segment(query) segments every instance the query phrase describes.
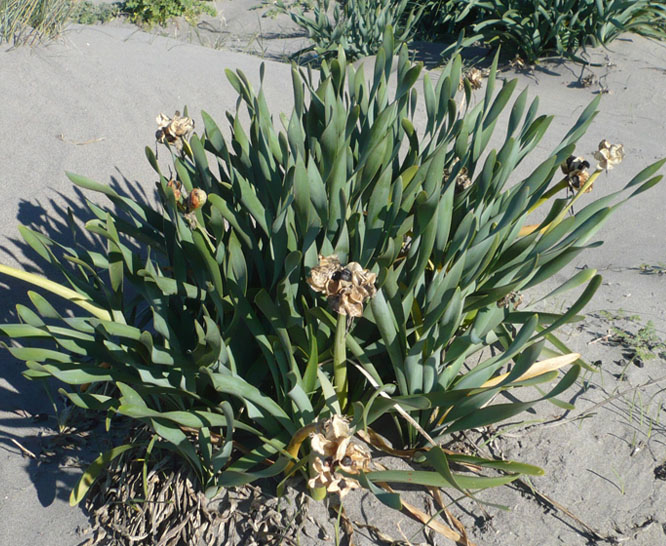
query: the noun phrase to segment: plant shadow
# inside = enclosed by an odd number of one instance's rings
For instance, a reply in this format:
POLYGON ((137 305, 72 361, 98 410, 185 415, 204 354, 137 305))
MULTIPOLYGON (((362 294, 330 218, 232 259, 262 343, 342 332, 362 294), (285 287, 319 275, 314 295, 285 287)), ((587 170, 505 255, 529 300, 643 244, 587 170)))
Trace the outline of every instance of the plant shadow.
MULTIPOLYGON (((0 354, 0 450, 6 452, 7 458, 1 463, 3 472, 21 467, 25 470, 34 486, 39 501, 42 506, 48 506, 57 500, 66 502, 82 471, 101 452, 111 448, 112 438, 100 430, 102 417, 88 418, 57 391, 63 384, 54 379, 29 380, 22 375, 25 365, 5 349, 0 354)), ((63 247, 105 252, 105 244, 101 238, 86 231, 83 224, 95 216, 86 204, 88 200, 99 203, 120 216, 127 218, 126 214, 107 200, 75 187, 71 195, 59 193, 45 204, 26 198, 19 202, 16 223, 41 234, 56 242, 50 248, 59 259, 64 252, 63 247)), ((73 308, 69 302, 16 278, 2 275, 0 279, 0 309, 3 324, 20 323, 17 306, 33 308, 28 292, 34 291, 46 297, 51 305, 63 316, 73 316, 78 307, 73 308)), ((65 276, 56 266, 46 261, 21 237, 5 236, 8 243, 0 247, 0 261, 17 263, 17 268, 66 284, 65 276)), ((120 173, 111 178, 109 186, 117 192, 145 205, 155 202, 156 193, 151 196, 137 183, 132 183, 120 173)), ((132 247, 130 241, 125 241, 133 252, 139 252, 138 247, 132 247)))

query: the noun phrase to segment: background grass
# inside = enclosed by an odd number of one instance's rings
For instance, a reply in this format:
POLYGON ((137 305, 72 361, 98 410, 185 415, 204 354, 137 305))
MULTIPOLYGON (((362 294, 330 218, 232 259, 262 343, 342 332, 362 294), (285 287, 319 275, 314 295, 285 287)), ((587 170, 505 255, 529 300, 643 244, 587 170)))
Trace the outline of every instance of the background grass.
POLYGON ((69 17, 72 7, 71 0, 0 0, 0 43, 7 42, 16 45, 31 43, 44 38, 52 38, 59 34, 69 17))

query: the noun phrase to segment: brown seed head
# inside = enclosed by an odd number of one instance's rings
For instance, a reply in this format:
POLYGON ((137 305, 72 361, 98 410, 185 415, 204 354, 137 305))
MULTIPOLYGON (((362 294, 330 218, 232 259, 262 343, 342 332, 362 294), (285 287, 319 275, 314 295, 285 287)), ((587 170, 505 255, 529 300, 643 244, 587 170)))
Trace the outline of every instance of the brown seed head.
POLYGON ((476 68, 470 68, 465 75, 465 79, 469 82, 470 86, 475 90, 481 88, 483 81, 483 75, 482 71, 476 68))
POLYGON ((343 268, 336 255, 326 257, 319 255, 319 265, 312 269, 307 280, 312 289, 325 294, 332 309, 339 314, 355 317, 360 317, 363 313, 363 301, 375 295, 376 289, 374 285, 376 274, 364 268, 356 262, 351 262, 343 268))
POLYGON ((312 464, 312 469, 315 475, 308 482, 310 487, 325 487, 329 493, 337 493, 342 497, 351 490, 359 487, 358 481, 343 476, 334 471, 338 466, 349 473, 355 474, 369 469, 370 453, 366 447, 352 441, 353 432, 350 428, 347 419, 339 415, 334 416, 318 425, 317 432, 311 435, 311 445, 314 457, 312 464))
POLYGON ((589 168, 590 164, 584 158, 571 155, 560 166, 562 171, 566 176, 573 172, 579 170, 583 170, 589 168))
MULTIPOLYGON (((587 170, 590 166, 589 162, 584 159, 584 158, 571 155, 560 166, 562 171, 565 175, 570 188, 573 190, 580 190, 590 177, 589 173, 587 170)), ((586 189, 586 193, 591 191, 593 185, 591 185, 586 189)))
POLYGON ((332 278, 335 272, 341 270, 340 262, 337 256, 333 255, 326 257, 319 255, 319 264, 311 270, 310 275, 307 280, 312 289, 318 292, 322 292, 329 295, 329 290, 327 289, 328 283, 334 279, 332 278))
POLYGON ((190 118, 186 116, 181 116, 180 112, 176 111, 173 119, 161 113, 157 116, 156 120, 158 127, 156 134, 156 139, 163 144, 173 144, 179 152, 183 149, 183 140, 194 128, 194 121, 190 118))
POLYGON ((171 121, 168 127, 170 133, 176 137, 181 137, 185 136, 189 133, 194 130, 194 121, 190 118, 186 116, 181 116, 180 112, 176 111, 174 117, 171 121))
MULTIPOLYGON (((589 172, 585 170, 576 170, 571 172, 568 178, 570 184, 573 189, 578 190, 582 189, 582 188, 588 180, 590 176, 589 172)), ((594 184, 592 183, 585 191, 586 194, 592 191, 594 184)))
POLYGON ((207 200, 207 196, 206 192, 198 188, 194 188, 190 193, 187 199, 187 211, 192 212, 199 209, 205 204, 207 200))
POLYGON ((506 295, 497 302, 498 307, 506 308, 512 306, 516 310, 523 302, 523 297, 521 293, 516 291, 513 291, 506 295))
POLYGON ((462 191, 468 188, 472 185, 472 181, 468 175, 467 167, 463 167, 456 178, 456 190, 462 191))

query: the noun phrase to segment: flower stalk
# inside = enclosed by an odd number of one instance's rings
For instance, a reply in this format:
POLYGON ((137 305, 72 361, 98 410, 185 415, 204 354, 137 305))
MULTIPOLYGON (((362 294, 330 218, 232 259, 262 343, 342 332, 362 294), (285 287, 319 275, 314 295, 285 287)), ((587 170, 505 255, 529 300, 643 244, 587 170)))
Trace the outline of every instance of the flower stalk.
POLYGON ((597 168, 594 173, 591 174, 588 179, 574 196, 567 206, 558 214, 554 220, 543 229, 544 234, 551 231, 563 220, 579 198, 591 188, 595 181, 601 173, 601 169, 597 168))
MULTIPOLYGON (((287 451, 292 458, 297 458, 302 444, 310 435, 316 431, 316 423, 312 423, 299 429, 292 437, 287 447, 287 451)), ((288 473, 295 466, 292 460, 285 469, 285 473, 288 473)))
POLYGON ((348 386, 346 350, 347 316, 342 314, 338 314, 335 336, 333 357, 334 377, 334 385, 342 411, 344 411, 347 404, 348 394, 348 386))
MULTIPOLYGON (((582 187, 578 190, 569 203, 557 216, 553 221, 541 229, 541 233, 545 233, 555 228, 566 216, 578 199, 591 188, 595 181, 601 173, 602 169, 597 169, 589 177, 582 187)), ((545 194, 528 212, 531 213, 558 192, 568 187, 568 180, 565 178, 545 194)), ((532 225, 523 226, 519 232, 519 236, 526 236, 536 231, 540 224, 530 224, 532 225)))

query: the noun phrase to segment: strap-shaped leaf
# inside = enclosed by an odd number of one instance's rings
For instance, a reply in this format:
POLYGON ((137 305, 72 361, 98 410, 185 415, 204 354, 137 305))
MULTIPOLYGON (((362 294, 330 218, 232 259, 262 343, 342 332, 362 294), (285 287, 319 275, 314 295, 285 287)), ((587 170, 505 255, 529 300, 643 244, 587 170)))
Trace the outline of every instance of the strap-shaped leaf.
POLYGON ((571 305, 565 314, 559 319, 554 322, 547 328, 539 333, 538 336, 543 336, 554 331, 562 325, 574 320, 575 315, 585 307, 601 284, 602 280, 601 275, 595 275, 589 282, 586 288, 573 305, 571 305))
POLYGON ((70 506, 75 506, 83 499, 94 482, 110 462, 131 448, 136 444, 125 444, 116 447, 106 452, 95 459, 87 468, 71 492, 69 500, 70 506))
POLYGON ((426 471, 401 471, 393 470, 391 471, 380 471, 370 472, 366 474, 367 478, 373 482, 402 483, 432 487, 447 487, 465 490, 486 489, 486 488, 495 487, 509 483, 519 478, 519 474, 515 474, 493 477, 477 476, 473 476, 458 474, 454 474, 457 486, 448 480, 438 472, 426 471))
POLYGON ((248 401, 254 404, 263 410, 262 414, 278 422, 291 434, 295 432, 297 427, 289 418, 283 409, 273 400, 267 396, 261 393, 259 389, 245 381, 240 377, 214 372, 209 369, 204 369, 205 373, 209 376, 215 389, 220 392, 233 396, 244 402, 248 401))
POLYGON ((67 300, 84 309, 96 317, 107 320, 111 320, 110 313, 93 302, 87 297, 78 292, 36 274, 23 271, 0 263, 0 274, 4 274, 38 286, 67 300))
POLYGON ((358 479, 359 483, 365 488, 369 490, 377 499, 385 505, 395 510, 400 510, 402 506, 400 495, 396 493, 391 493, 384 490, 375 485, 371 480, 369 480, 364 472, 360 472, 357 476, 352 476, 358 479))
POLYGON ((5 336, 12 338, 50 338, 51 336, 46 330, 29 324, 0 324, 0 333, 5 336))
POLYGON ((408 390, 404 369, 403 352, 398 334, 398 326, 395 320, 395 317, 385 298, 382 289, 370 300, 370 305, 375 323, 384 342, 388 354, 394 369, 401 393, 406 394, 408 390))

